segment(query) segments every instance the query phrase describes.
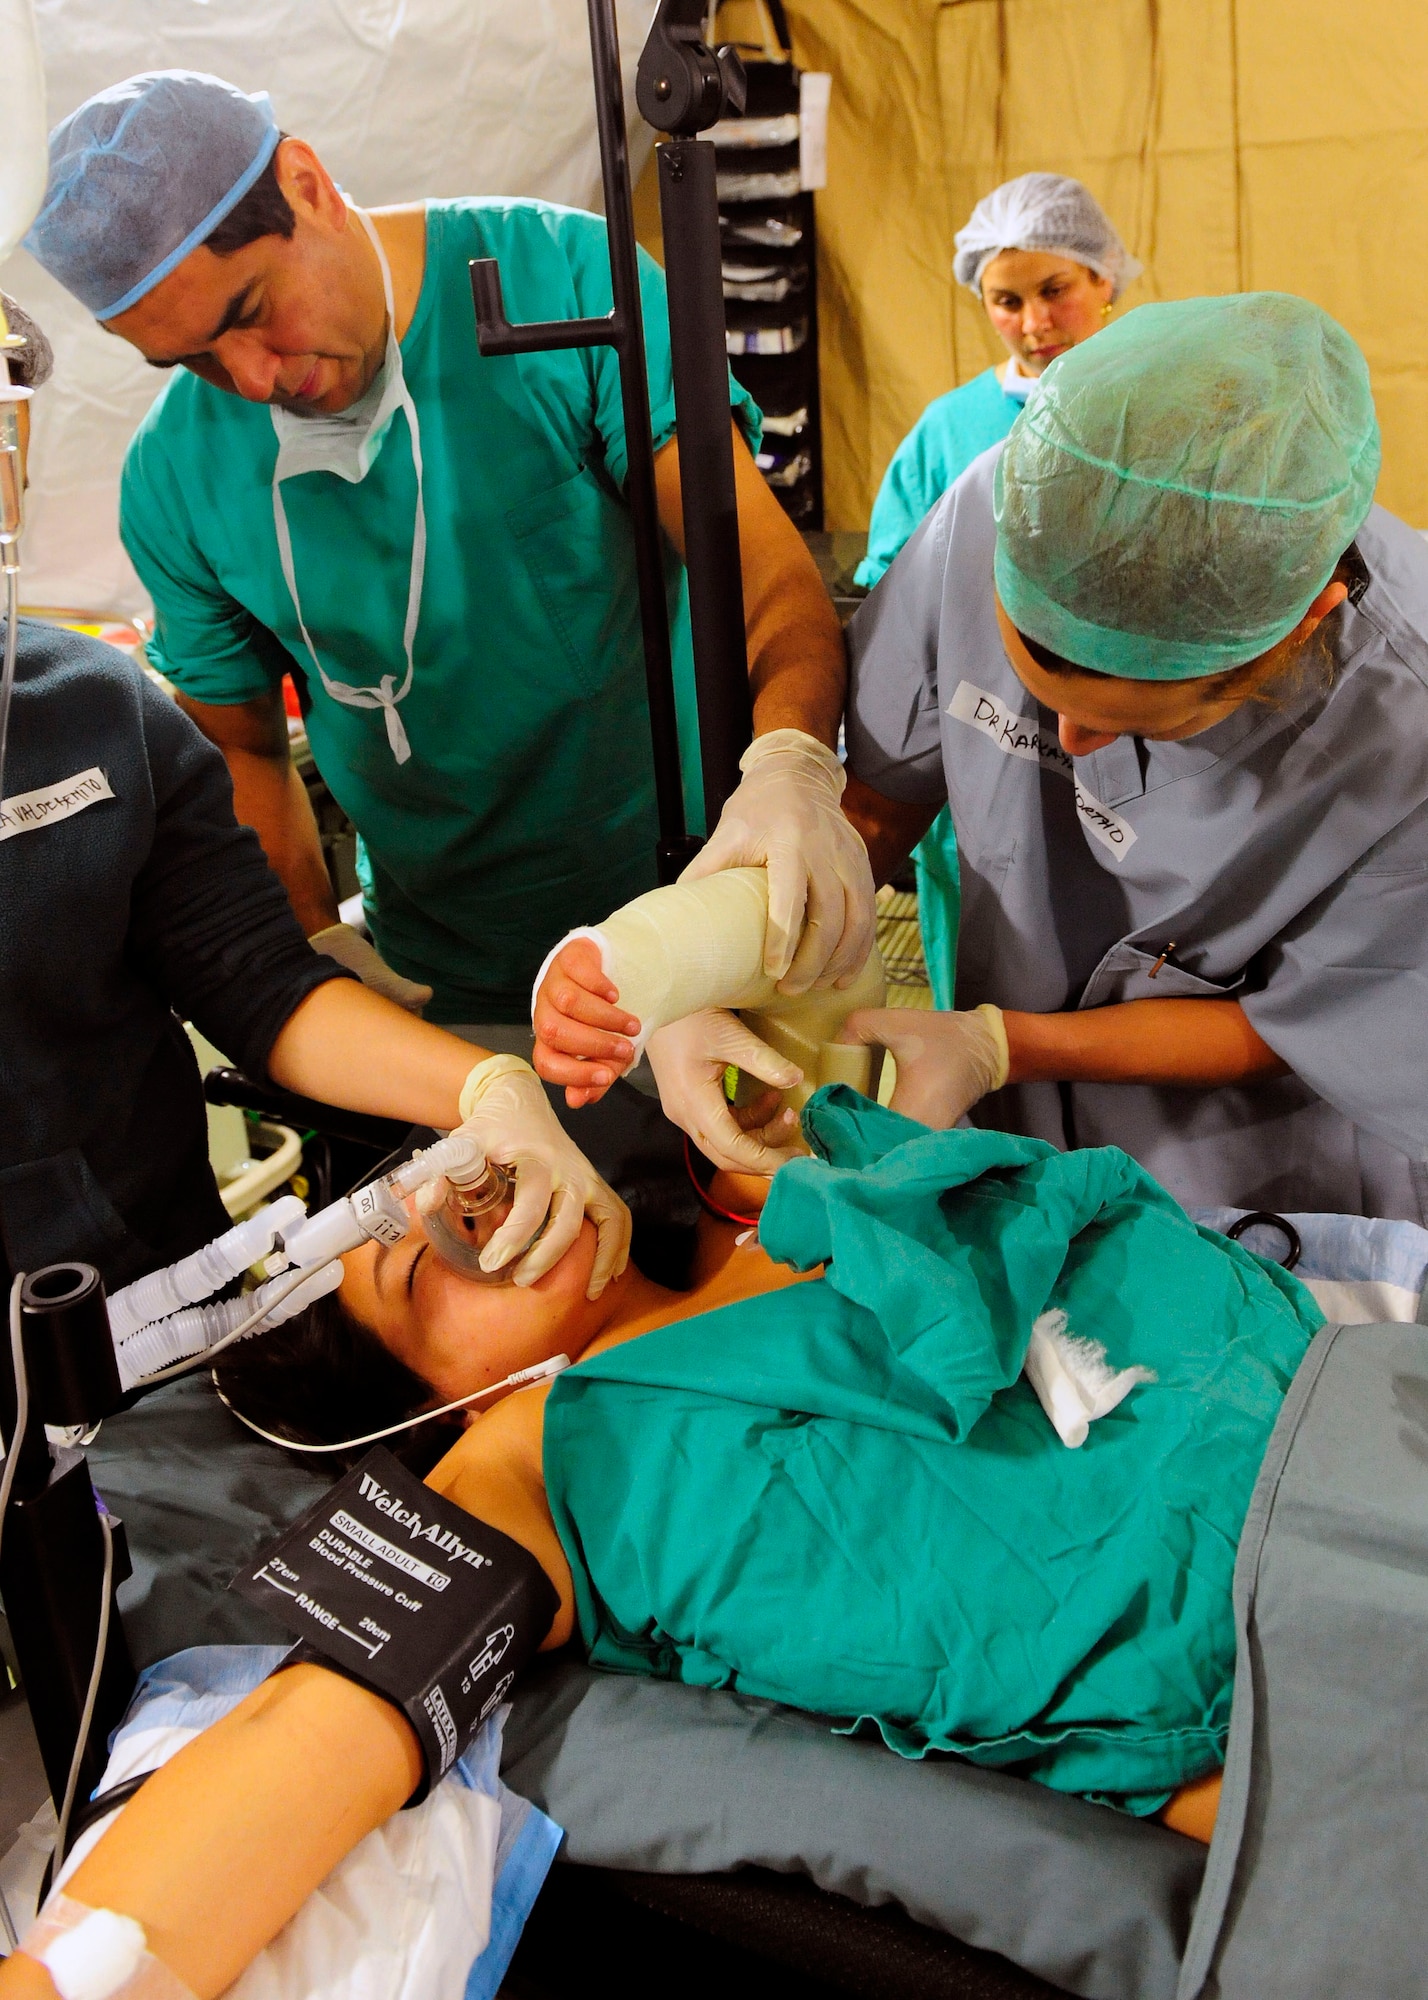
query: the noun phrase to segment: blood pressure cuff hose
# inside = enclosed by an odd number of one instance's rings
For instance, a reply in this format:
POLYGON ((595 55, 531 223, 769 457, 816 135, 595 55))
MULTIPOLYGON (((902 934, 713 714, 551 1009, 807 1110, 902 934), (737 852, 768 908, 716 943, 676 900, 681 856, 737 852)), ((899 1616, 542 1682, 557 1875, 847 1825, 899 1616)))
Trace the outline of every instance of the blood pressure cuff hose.
POLYGON ((547 1635, 558 1608, 558 1595, 541 1566, 522 1546, 434 1492, 378 1446, 242 1571, 231 1586, 299 1637, 299 1644, 281 1665, 311 1662, 341 1674, 397 1705, 417 1732, 427 1775, 408 1804, 417 1804, 458 1759, 547 1635))

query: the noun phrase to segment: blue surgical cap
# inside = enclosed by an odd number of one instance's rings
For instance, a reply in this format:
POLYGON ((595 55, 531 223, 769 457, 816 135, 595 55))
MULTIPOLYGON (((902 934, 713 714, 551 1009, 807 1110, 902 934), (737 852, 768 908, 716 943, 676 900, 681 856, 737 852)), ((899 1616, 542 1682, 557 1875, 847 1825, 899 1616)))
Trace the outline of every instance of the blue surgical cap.
POLYGON ((93 96, 54 129, 49 140, 49 176, 42 210, 23 242, 40 264, 101 321, 108 320, 132 307, 211 234, 254 184, 274 153, 281 136, 267 94, 248 95, 214 76, 183 69, 138 74, 93 96))

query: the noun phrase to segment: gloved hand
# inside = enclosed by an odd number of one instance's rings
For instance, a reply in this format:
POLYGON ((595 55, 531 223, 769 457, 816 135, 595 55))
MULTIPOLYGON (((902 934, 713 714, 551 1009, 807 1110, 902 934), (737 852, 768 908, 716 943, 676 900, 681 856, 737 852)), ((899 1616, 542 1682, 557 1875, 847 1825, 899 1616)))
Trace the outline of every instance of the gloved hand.
POLYGON ((739 761, 744 778, 728 801, 709 841, 679 879, 698 880, 727 868, 766 865, 769 878, 769 911, 763 968, 786 995, 798 995, 814 985, 847 985, 862 967, 871 949, 875 931, 874 886, 866 847, 839 807, 847 777, 835 754, 801 729, 783 728, 756 738, 739 761))
MULTIPOLYGON (((532 1067, 512 1054, 485 1058, 469 1073, 459 1099, 463 1122, 455 1130, 474 1139, 485 1157, 515 1172, 512 1212, 481 1253, 482 1267, 498 1271, 530 1243, 545 1220, 545 1231, 516 1267, 514 1283, 528 1287, 552 1269, 576 1240, 585 1214, 596 1225, 599 1243, 586 1294, 593 1301, 627 1265, 632 1221, 627 1207, 598 1174, 561 1127, 532 1067)), ((447 1199, 448 1182, 442 1180, 419 1191, 418 1206, 427 1212, 447 1199)))
POLYGON ((944 1012, 903 1009, 865 1009, 850 1015, 839 1035, 840 1042, 880 1046, 892 1053, 897 1073, 891 1109, 936 1129, 950 1128, 988 1092, 1002 1087, 1008 1079, 1009 1051, 1000 1008, 985 1003, 972 1011, 944 1012))
POLYGON ((433 992, 432 987, 406 979, 385 962, 369 939, 349 924, 339 922, 311 936, 309 942, 314 949, 356 974, 364 985, 414 1014, 421 1015, 433 992))
POLYGON ((685 1017, 658 1030, 649 1040, 647 1052, 667 1117, 686 1132, 709 1159, 726 1170, 771 1176, 786 1162, 799 1135, 796 1115, 786 1108, 762 1129, 744 1131, 737 1121, 723 1090, 724 1071, 732 1064, 781 1091, 795 1087, 802 1079, 802 1071, 759 1040, 733 1013, 713 1007, 685 1017))

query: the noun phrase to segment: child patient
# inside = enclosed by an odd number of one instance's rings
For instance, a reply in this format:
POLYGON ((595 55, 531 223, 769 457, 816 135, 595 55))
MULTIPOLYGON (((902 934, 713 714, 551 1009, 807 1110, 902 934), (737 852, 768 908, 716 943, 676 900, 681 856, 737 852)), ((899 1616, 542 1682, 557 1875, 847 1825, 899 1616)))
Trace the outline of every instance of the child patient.
MULTIPOLYGON (((367 1342, 370 1379, 387 1366, 388 1419, 466 1394, 559 1351, 580 1365, 471 1419, 429 1483, 536 1556, 560 1600, 544 1647, 575 1643, 596 1666, 766 1696, 877 1733, 898 1754, 952 1753, 1208 1836, 1229 1719, 1235 1652, 1231 1591, 1235 1552, 1260 1463, 1286 1389, 1323 1315, 1297 1281, 1190 1221, 1138 1167, 1114 1148, 1062 1155, 1041 1142, 983 1130, 930 1131, 838 1084, 815 1094, 801 1118, 807 1148, 769 1182, 756 1242, 710 1221, 690 1292, 671 1293, 631 1268, 592 1303, 584 1294, 595 1234, 529 1290, 472 1286, 440 1266, 421 1238, 353 1254, 297 1428, 331 1434, 314 1383, 341 1377, 344 1339, 367 1342), (1021 1372, 1034 1325, 1047 1311, 1145 1377, 1075 1450, 1063 1445, 1021 1372)), ((149 1780, 66 1886, 78 1902, 136 1917, 154 1953, 198 1996, 221 1993, 346 1852, 409 1797, 423 1776, 415 1735, 396 1707, 322 1667, 285 1669, 149 1780)), ((46 1970, 19 1953, 0 1972, 0 1996, 53 1993, 46 1970)), ((227 1378, 234 1404, 244 1405, 246 1365, 227 1378)))

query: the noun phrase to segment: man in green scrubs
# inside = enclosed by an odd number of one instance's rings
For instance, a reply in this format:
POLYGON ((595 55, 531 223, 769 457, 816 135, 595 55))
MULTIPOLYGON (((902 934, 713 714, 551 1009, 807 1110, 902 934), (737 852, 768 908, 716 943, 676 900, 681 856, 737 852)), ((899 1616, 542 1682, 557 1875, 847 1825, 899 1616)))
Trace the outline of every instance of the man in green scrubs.
MULTIPOLYGON (((477 353, 468 270, 472 257, 498 258, 513 321, 597 316, 611 305, 606 231, 601 219, 531 200, 444 200, 366 215, 349 204, 308 145, 279 133, 269 104, 208 76, 162 71, 130 79, 92 99, 52 134, 50 188, 28 245, 48 270, 154 365, 179 369, 139 430, 126 460, 121 507, 124 540, 156 604, 155 660, 230 764, 239 815, 255 826, 310 938, 369 977, 451 1025, 528 1021, 532 979, 548 946, 568 929, 652 884, 656 820, 618 371, 609 348, 491 359, 477 353), (377 952, 340 925, 305 792, 289 761, 281 682, 297 678, 317 766, 362 835, 365 905, 377 952)), ((752 466, 760 414, 734 389, 745 599, 758 740, 702 866, 731 866, 767 856, 786 884, 768 955, 795 987, 854 971, 872 934, 872 889, 865 852, 839 808, 843 777, 833 752, 845 684, 839 632, 809 557, 752 466), (821 923, 790 974, 805 898, 821 923)), ((642 278, 661 517, 666 528, 684 738, 693 744, 694 705, 682 573, 678 458, 662 273, 645 259, 642 278)))

